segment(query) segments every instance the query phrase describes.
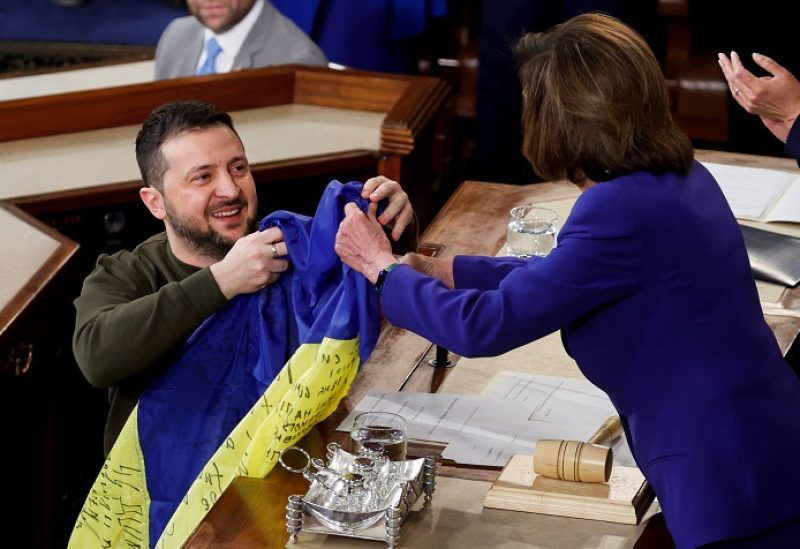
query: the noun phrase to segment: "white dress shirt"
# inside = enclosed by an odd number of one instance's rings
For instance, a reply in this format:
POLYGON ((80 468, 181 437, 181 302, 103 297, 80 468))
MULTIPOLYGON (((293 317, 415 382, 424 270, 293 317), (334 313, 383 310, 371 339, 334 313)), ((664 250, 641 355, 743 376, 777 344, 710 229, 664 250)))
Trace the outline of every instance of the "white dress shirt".
MULTIPOLYGON (((250 12, 237 24, 229 30, 221 34, 217 34, 205 27, 204 34, 204 44, 206 44, 211 37, 215 37, 222 50, 217 57, 216 62, 216 73, 224 73, 228 72, 232 69, 234 61, 240 50, 246 38, 262 11, 264 6, 264 0, 256 0, 250 12)), ((197 68, 203 65, 207 56, 205 47, 198 61, 197 68)))

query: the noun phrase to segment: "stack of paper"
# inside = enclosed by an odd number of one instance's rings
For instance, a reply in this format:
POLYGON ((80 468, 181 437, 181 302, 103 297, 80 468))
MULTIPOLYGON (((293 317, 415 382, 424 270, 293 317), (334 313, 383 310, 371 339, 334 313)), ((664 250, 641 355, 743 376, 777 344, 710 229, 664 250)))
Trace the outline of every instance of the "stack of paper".
MULTIPOLYGON (((407 437, 413 439, 439 442, 449 444, 441 456, 461 464, 504 466, 513 454, 532 454, 538 438, 585 440, 609 417, 617 414, 607 395, 585 380, 510 372, 499 372, 483 395, 464 395, 396 392, 368 394, 338 428, 349 431, 354 415, 364 411, 385 411, 399 414, 407 420, 407 437)), ((624 438, 614 446, 615 462, 629 465, 633 463, 624 438)))

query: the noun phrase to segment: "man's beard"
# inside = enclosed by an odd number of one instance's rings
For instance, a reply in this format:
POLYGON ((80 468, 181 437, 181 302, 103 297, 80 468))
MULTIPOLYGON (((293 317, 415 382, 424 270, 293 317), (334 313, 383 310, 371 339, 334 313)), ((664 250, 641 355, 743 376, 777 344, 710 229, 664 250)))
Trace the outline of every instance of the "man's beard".
MULTIPOLYGON (((169 201, 165 200, 165 210, 167 219, 178 237, 181 237, 195 253, 211 258, 218 261, 223 259, 238 239, 231 239, 224 236, 211 227, 201 228, 195 220, 183 218, 175 212, 169 201)), ((254 232, 257 227, 255 213, 247 221, 246 234, 254 232)), ((217 207, 237 206, 244 208, 244 202, 240 200, 234 200, 223 204, 217 204, 217 207)))

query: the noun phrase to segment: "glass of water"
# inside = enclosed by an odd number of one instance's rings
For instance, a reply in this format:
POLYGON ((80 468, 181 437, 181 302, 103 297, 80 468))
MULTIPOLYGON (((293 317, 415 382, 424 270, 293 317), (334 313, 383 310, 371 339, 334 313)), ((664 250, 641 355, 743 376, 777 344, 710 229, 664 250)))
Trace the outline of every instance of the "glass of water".
POLYGON ((405 460, 406 454, 406 420, 401 416, 387 412, 363 412, 354 418, 351 434, 352 447, 351 453, 360 454, 364 443, 376 443, 382 445, 390 461, 398 461, 405 460))
POLYGON ((550 209, 529 204, 525 204, 511 208, 507 231, 506 252, 511 256, 526 259, 537 256, 545 256, 555 247, 558 229, 555 223, 558 217, 556 212, 550 209))

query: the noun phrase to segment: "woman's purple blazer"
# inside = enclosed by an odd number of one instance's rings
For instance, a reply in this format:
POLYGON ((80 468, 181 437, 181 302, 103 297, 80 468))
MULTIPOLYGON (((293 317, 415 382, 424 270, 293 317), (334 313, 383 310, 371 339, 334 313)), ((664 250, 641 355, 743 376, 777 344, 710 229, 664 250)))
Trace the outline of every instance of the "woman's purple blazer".
POLYGON ((557 246, 546 258, 524 261, 503 258, 459 256, 454 259, 454 290, 403 265, 389 273, 383 289, 382 308, 388 320, 464 356, 495 356, 560 329, 567 349, 587 378, 607 393, 620 414, 638 466, 654 488, 677 547, 687 547, 754 534, 800 515, 800 381, 785 361, 762 314, 741 231, 716 182, 704 167, 695 161, 688 175, 634 173, 592 186, 580 196, 560 232, 557 246))

